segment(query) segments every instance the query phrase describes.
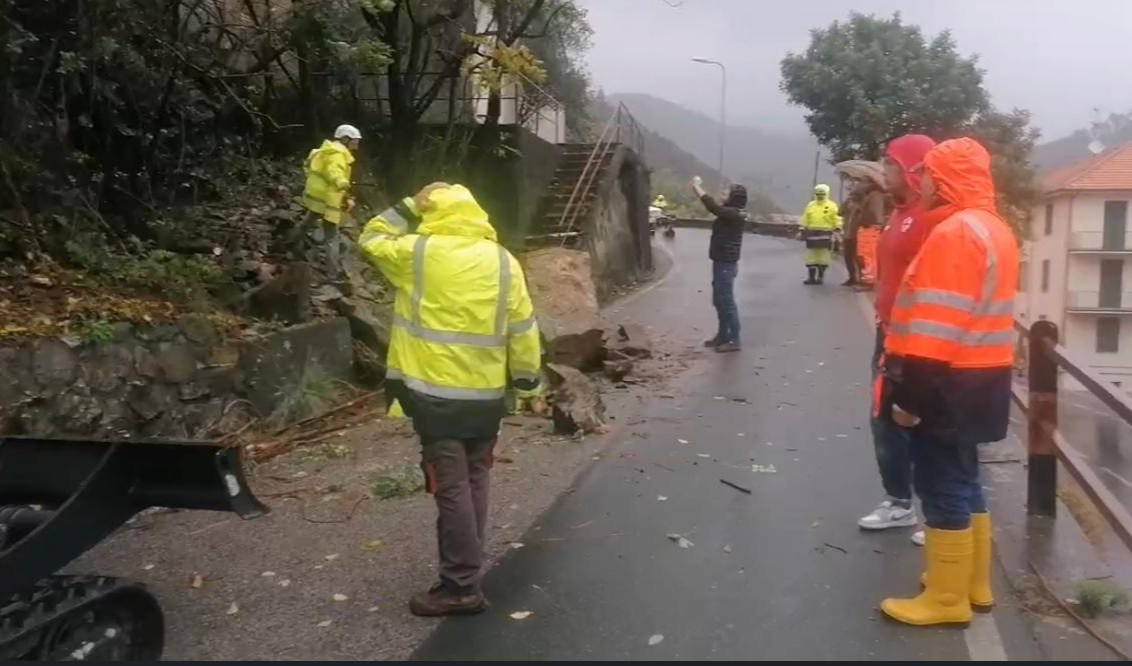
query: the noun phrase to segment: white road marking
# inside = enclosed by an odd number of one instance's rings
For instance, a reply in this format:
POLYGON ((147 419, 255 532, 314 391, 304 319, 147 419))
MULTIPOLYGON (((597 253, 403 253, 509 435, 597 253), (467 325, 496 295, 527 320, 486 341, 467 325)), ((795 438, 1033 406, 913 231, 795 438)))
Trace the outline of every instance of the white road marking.
MULTIPOLYGON (((1007 656, 993 613, 983 614, 976 613, 970 625, 963 631, 965 643, 972 661, 1007 661, 1007 656)), ((865 293, 857 292, 856 296, 857 303, 864 319, 870 329, 875 328, 875 309, 872 301, 865 293)))
POLYGON ((964 637, 969 654, 972 661, 1007 661, 1007 656, 997 626, 993 613, 982 614, 976 613, 971 623, 964 631, 964 637))

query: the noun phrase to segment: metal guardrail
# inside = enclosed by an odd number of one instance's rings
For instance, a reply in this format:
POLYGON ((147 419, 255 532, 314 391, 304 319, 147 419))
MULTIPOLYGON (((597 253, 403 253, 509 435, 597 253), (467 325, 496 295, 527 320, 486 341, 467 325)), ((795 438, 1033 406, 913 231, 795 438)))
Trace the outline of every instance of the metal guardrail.
POLYGON ((1014 328, 1023 336, 1028 348, 1028 389, 1025 393, 1018 384, 1013 387, 1013 400, 1027 416, 1028 483, 1027 512, 1033 516, 1056 517, 1058 465, 1059 461, 1087 494, 1124 544, 1132 550, 1132 515, 1104 484, 1080 453, 1058 432, 1058 374, 1061 369, 1074 378, 1128 424, 1132 424, 1132 401, 1113 385, 1097 377, 1066 348, 1058 344, 1059 335, 1057 326, 1050 321, 1037 321, 1029 329, 1016 319, 1014 328))
POLYGON ((586 199, 605 160, 617 146, 623 143, 622 138, 641 156, 643 149, 643 133, 640 126, 624 104, 620 102, 603 128, 588 157, 581 174, 576 182, 559 221, 559 228, 564 230, 561 242, 562 247, 573 234, 573 228, 585 204, 586 199))

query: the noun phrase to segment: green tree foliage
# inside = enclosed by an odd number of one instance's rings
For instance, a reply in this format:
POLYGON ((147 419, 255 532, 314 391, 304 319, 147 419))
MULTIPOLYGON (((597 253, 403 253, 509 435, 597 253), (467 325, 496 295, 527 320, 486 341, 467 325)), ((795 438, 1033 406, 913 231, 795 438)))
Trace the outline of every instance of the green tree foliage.
MULTIPOLYGON (((261 157, 302 152, 344 120, 362 127, 367 139, 357 175, 370 182, 373 163, 386 191, 403 191, 421 154, 425 122, 471 123, 471 95, 463 67, 476 50, 477 25, 474 0, 0 0, 0 254, 39 252, 69 258, 67 241, 104 242, 119 252, 177 246, 176 234, 192 239, 197 230, 167 214, 169 209, 243 196, 241 189, 281 178, 261 157)), ((583 11, 567 0, 502 0, 490 9, 512 18, 506 41, 512 53, 533 53, 528 62, 541 66, 536 57, 554 57, 545 84, 583 98, 587 89, 577 60, 589 34, 583 11)), ((301 173, 296 166, 285 181, 294 186, 301 173)), ((443 161, 455 161, 455 153, 440 151, 443 161)))
POLYGON ((987 148, 992 157, 992 168, 997 189, 999 211, 1012 225, 1019 236, 1023 238, 1027 237, 1033 208, 1040 198, 1040 192, 1036 182, 1035 171, 1029 160, 1039 135, 1039 131, 1030 126, 1030 113, 1024 110, 1015 109, 1010 114, 992 110, 982 113, 967 126, 961 134, 975 138, 987 148))
MULTIPOLYGON (((591 83, 584 64, 584 55, 591 45, 593 31, 586 19, 586 10, 574 2, 560 2, 549 8, 544 8, 540 17, 546 28, 538 32, 539 37, 530 40, 533 53, 541 62, 546 74, 544 89, 566 108, 567 141, 580 141, 591 124, 590 109, 591 83)), ((541 103, 538 93, 524 92, 533 96, 532 104, 541 103)))
POLYGON ((887 19, 855 13, 845 22, 837 21, 811 32, 811 44, 803 54, 790 53, 781 62, 781 87, 792 103, 807 108, 806 123, 820 142, 831 150, 835 162, 851 158, 878 159, 887 140, 908 132, 925 132, 936 135, 951 135, 966 125, 972 118, 989 107, 988 97, 982 86, 983 75, 975 59, 959 55, 948 32, 943 32, 928 41, 917 26, 905 24, 898 13, 887 19))
POLYGON ((939 139, 970 135, 982 141, 992 154, 1000 209, 1020 234, 1026 235, 1032 206, 1038 196, 1030 156, 1039 133, 1029 126, 1029 113, 1023 110, 1003 113, 992 107, 976 57, 963 57, 946 31, 928 40, 917 26, 905 24, 898 13, 887 19, 855 13, 847 21, 812 30, 810 45, 804 53, 788 53, 781 63, 781 87, 792 103, 807 108, 806 121, 812 133, 832 152, 834 162, 849 159, 879 159, 888 140, 907 133, 924 133, 939 139))
POLYGON ((216 188, 202 171, 219 153, 247 150, 246 140, 275 124, 259 107, 264 88, 255 85, 286 53, 286 31, 270 22, 256 23, 273 13, 265 0, 245 0, 245 9, 234 11, 235 2, 156 0, 0 2, 0 113, 0 209, 17 211, 0 217, 0 238, 17 238, 23 249, 38 249, 70 236, 72 225, 85 225, 120 239, 153 237, 153 230, 141 212, 216 188), (38 211, 59 207, 61 213, 33 222, 38 211))

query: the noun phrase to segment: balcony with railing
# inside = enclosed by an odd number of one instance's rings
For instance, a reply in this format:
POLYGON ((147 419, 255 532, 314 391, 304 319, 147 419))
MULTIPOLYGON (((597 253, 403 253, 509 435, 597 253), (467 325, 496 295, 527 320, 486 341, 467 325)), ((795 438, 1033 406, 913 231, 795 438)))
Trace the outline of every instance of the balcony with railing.
POLYGON ((1132 254, 1132 233, 1128 232, 1120 233, 1107 233, 1100 230, 1094 231, 1075 231, 1070 234, 1069 243, 1069 249, 1070 253, 1087 254, 1132 254))
POLYGON ((1132 292, 1069 291, 1066 296, 1066 308, 1068 312, 1085 313, 1107 313, 1132 314, 1132 292))

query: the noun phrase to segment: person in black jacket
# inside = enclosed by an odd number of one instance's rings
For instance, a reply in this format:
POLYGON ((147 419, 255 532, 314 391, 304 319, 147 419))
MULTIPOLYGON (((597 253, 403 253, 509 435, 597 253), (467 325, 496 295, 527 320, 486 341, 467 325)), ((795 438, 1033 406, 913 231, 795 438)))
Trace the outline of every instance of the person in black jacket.
POLYGON ((722 204, 717 203, 702 187, 702 179, 698 176, 692 180, 692 188, 709 212, 716 216, 712 228, 709 257, 713 263, 713 302, 718 318, 718 331, 715 337, 704 342, 704 346, 721 353, 738 351, 740 347, 740 322, 734 294, 734 284, 737 274, 746 219, 747 190, 741 185, 731 185, 727 198, 722 204))

